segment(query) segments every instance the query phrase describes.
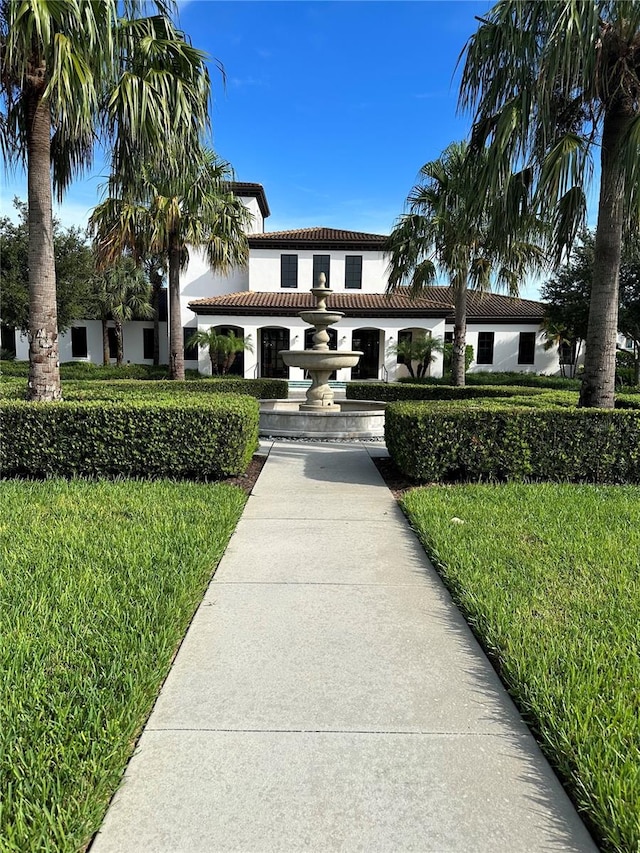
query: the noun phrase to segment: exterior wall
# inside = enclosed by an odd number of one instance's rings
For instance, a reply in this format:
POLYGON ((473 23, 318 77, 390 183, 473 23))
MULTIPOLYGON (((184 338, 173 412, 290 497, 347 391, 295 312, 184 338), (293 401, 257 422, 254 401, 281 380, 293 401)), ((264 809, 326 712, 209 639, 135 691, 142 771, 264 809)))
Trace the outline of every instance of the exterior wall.
POLYGON ((264 219, 257 200, 255 197, 243 196, 238 196, 251 213, 253 217, 252 225, 248 228, 247 233, 251 234, 264 233, 264 219))
MULTIPOLYGON (((87 357, 81 358, 73 358, 72 353, 71 334, 70 330, 59 335, 59 359, 61 363, 74 361, 79 362, 91 362, 98 365, 102 364, 103 358, 102 325, 100 320, 75 321, 74 327, 87 327, 87 357)), ((125 324, 123 341, 124 357, 124 362, 130 362, 134 364, 153 364, 153 359, 143 359, 143 328, 153 328, 153 322, 145 321, 134 321, 125 324)), ((27 336, 17 332, 16 337, 16 360, 29 360, 27 336)), ((168 358, 167 323, 160 323, 160 363, 167 364, 168 358)), ((188 366, 197 366, 189 362, 188 366)), ((117 360, 111 359, 112 364, 117 360)), ((113 327, 111 321, 108 326, 113 327)))
POLYGON ((299 250, 252 248, 249 264, 249 290, 261 292, 290 292, 289 288, 281 288, 281 276, 280 255, 285 254, 298 255, 298 291, 309 291, 313 285, 313 255, 329 254, 331 258, 330 265, 330 288, 337 292, 345 292, 345 256, 356 255, 362 256, 362 287, 358 289, 347 289, 346 292, 361 293, 384 293, 387 281, 386 272, 388 263, 382 252, 355 250, 312 249, 299 250))
MULTIPOLYGON (((467 330, 466 343, 474 348, 474 360, 469 368, 469 372, 479 372, 483 371, 494 372, 512 371, 513 372, 558 375, 560 371, 557 349, 553 348, 547 351, 544 350, 545 337, 541 331, 538 324, 514 324, 468 323, 467 330), (518 364, 518 358, 519 336, 520 332, 536 332, 536 342, 534 358, 534 364, 518 364), (478 335, 480 331, 494 332, 493 364, 477 364, 476 360, 478 349, 478 335)), ((447 331, 453 332, 453 325, 447 325, 447 331)))
MULTIPOLYGON (((397 364, 397 356, 390 352, 390 347, 397 342, 398 331, 410 328, 423 332, 429 332, 436 337, 444 337, 444 320, 439 318, 422 320, 423 325, 416 327, 416 321, 405 318, 365 318, 352 316, 343 318, 337 326, 338 350, 349 351, 353 350, 353 334, 356 329, 377 329, 380 333, 380 347, 377 379, 392 381, 407 373, 406 366, 397 364)), ((291 350, 304 350, 305 331, 312 328, 298 317, 282 316, 263 317, 233 315, 225 316, 201 315, 198 319, 198 329, 207 330, 212 326, 237 326, 244 330, 244 336, 250 336, 254 353, 245 352, 245 378, 253 378, 260 375, 260 330, 264 328, 284 328, 289 330, 291 350)), ((209 359, 206 350, 200 350, 199 371, 208 376, 211 372, 209 359)), ((306 377, 302 368, 291 367, 289 371, 289 380, 300 381, 306 377)), ((437 359, 431 366, 431 376, 442 376, 442 356, 438 355, 437 359)), ((337 370, 337 381, 349 381, 351 377, 351 368, 337 370)), ((190 362, 185 362, 188 367, 193 366, 190 362)))

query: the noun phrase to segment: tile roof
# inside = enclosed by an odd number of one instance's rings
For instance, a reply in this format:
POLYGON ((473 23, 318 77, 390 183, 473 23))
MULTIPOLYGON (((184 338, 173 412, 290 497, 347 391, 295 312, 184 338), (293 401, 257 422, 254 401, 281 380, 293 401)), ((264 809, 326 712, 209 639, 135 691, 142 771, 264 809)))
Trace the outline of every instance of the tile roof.
POLYGON ((373 234, 321 227, 307 228, 249 235, 248 240, 250 248, 266 247, 271 248, 315 248, 320 247, 353 249, 358 248, 381 251, 387 238, 385 235, 373 234))
MULTIPOLYGON (((358 316, 382 317, 387 316, 438 316, 451 317, 454 309, 450 287, 435 286, 426 289, 424 296, 414 299, 399 291, 391 295, 356 292, 334 292, 326 299, 328 308, 358 316)), ((315 301, 310 291, 289 290, 270 292, 245 291, 193 300, 189 303, 189 307, 198 314, 283 315, 295 316, 299 311, 314 307, 315 301)), ((513 322, 541 322, 544 306, 539 302, 490 293, 484 294, 468 290, 467 322, 495 321, 504 323, 513 322)))

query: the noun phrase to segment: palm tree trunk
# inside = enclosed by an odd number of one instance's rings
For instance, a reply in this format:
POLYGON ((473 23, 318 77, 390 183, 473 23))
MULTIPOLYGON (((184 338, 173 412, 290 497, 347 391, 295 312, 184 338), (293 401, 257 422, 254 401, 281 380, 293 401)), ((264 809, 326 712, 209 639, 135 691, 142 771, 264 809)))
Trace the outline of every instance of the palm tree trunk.
POLYGON ((454 321, 454 336, 452 350, 452 385, 460 387, 464 386, 466 370, 465 360, 466 340, 466 304, 467 300, 466 277, 462 282, 454 281, 455 306, 454 321))
POLYGON ((180 272, 180 249, 177 243, 176 235, 171 234, 169 245, 169 320, 170 324, 169 357, 170 379, 185 380, 183 336, 181 318, 179 276, 180 272))
POLYGON ((116 322, 115 327, 116 331, 117 353, 117 358, 116 362, 118 367, 121 367, 123 363, 123 327, 122 323, 116 322))
POLYGON ((107 319, 102 317, 102 331, 103 353, 103 366, 108 366, 110 363, 110 352, 107 319))
POLYGON ((153 321, 153 365, 157 367, 160 363, 160 343, 159 320, 160 295, 162 280, 155 272, 151 275, 152 293, 153 321))
POLYGON ((595 240, 593 273, 585 357, 585 370, 580 395, 579 405, 585 407, 614 408, 614 402, 619 279, 624 211, 624 168, 620 153, 620 142, 628 127, 630 120, 627 108, 621 103, 606 113, 604 120, 601 159, 601 182, 597 226, 595 240))
POLYGON ((50 150, 51 125, 49 104, 41 98, 46 84, 46 69, 44 65, 34 70, 33 78, 24 89, 27 124, 28 226, 29 232, 29 362, 28 399, 36 401, 60 400, 62 396, 60 381, 56 294, 55 257, 54 253, 50 150))

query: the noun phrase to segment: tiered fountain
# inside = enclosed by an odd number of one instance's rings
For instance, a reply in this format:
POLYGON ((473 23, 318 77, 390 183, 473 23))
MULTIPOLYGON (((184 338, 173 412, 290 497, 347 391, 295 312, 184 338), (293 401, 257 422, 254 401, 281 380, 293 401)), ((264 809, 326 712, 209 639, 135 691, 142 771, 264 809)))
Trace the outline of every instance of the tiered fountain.
POLYGON ((306 402, 300 403, 294 400, 263 400, 260 404, 260 435, 267 436, 366 439, 380 437, 384 434, 384 404, 376 401, 343 400, 339 403, 334 402, 334 392, 327 379, 337 369, 355 367, 363 353, 358 351, 330 350, 328 328, 337 323, 345 315, 341 312, 326 309, 326 299, 333 291, 326 286, 326 275, 320 272, 317 285, 311 289, 316 301, 315 309, 300 312, 299 317, 314 328, 313 347, 307 350, 288 350, 280 352, 284 362, 288 367, 298 367, 308 371, 311 378, 311 384, 306 393, 306 402))

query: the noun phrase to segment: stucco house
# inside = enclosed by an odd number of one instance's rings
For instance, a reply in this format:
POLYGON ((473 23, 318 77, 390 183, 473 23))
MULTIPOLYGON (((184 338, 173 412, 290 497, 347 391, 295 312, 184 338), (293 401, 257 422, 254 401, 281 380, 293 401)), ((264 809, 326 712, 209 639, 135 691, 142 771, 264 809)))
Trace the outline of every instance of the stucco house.
MULTIPOLYGON (((248 377, 282 377, 293 381, 305 379, 301 368, 286 368, 279 353, 287 349, 303 349, 311 345, 309 328, 297 314, 315 303, 309 289, 323 271, 333 292, 326 305, 346 315, 331 333, 331 348, 362 351, 364 355, 356 368, 339 370, 336 380, 365 379, 395 380, 408 372, 392 348, 403 337, 430 334, 445 341, 453 340, 453 306, 450 287, 431 286, 421 298, 413 300, 401 293, 386 296, 387 262, 382 251, 386 236, 321 227, 275 232, 264 231, 270 211, 262 184, 237 182, 233 189, 253 213, 253 225, 248 237, 250 253, 247 266, 224 277, 211 273, 201 252, 191 251, 189 266, 181 280, 181 304, 186 366, 207 374, 211 369, 207 351, 186 346, 195 329, 233 330, 236 335, 249 336, 254 350, 237 358, 232 371, 248 377)), ((559 372, 557 350, 544 351, 541 329, 543 303, 496 294, 469 292, 467 343, 473 347, 474 359, 469 370, 512 371, 554 374, 559 372)), ((84 360, 102 362, 101 324, 97 321, 78 322, 60 338, 60 361, 84 360)), ((153 354, 153 322, 138 321, 127 324, 124 331, 125 359, 134 363, 151 363, 153 354)), ((168 362, 166 311, 161 318, 161 362, 168 362)), ((16 343, 17 358, 28 358, 27 342, 20 336, 16 343)), ((441 355, 431 366, 431 375, 442 375, 443 364, 441 355)))

